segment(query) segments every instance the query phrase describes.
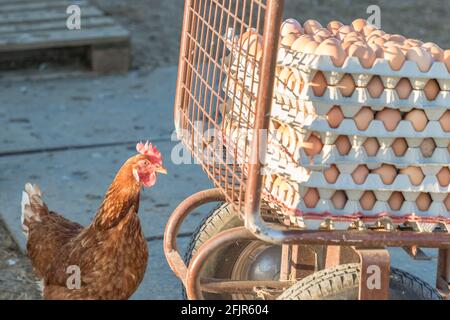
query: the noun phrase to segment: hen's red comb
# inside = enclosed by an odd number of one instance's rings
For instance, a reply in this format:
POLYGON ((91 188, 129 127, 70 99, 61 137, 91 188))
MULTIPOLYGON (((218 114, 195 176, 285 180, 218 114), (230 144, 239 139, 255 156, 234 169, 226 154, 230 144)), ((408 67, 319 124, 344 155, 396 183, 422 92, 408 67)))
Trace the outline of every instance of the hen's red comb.
POLYGON ((143 155, 147 155, 151 158, 153 162, 157 162, 160 163, 162 162, 162 158, 161 154, 156 147, 153 147, 152 144, 147 141, 146 140, 145 144, 141 142, 137 143, 136 148, 137 152, 143 155))

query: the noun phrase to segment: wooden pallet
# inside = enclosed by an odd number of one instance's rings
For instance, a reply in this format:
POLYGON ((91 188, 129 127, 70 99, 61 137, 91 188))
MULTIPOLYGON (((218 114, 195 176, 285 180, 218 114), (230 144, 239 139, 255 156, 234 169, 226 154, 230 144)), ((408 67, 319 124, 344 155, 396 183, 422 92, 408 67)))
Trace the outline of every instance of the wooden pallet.
POLYGON ((0 0, 0 54, 12 59, 18 53, 57 49, 67 49, 84 47, 92 70, 99 73, 120 72, 127 72, 130 64, 130 33, 97 8, 91 5, 85 0, 74 1, 64 0, 0 0), (66 12, 67 7, 73 4, 79 5, 81 9, 81 30, 69 30, 65 24, 69 15, 66 12))

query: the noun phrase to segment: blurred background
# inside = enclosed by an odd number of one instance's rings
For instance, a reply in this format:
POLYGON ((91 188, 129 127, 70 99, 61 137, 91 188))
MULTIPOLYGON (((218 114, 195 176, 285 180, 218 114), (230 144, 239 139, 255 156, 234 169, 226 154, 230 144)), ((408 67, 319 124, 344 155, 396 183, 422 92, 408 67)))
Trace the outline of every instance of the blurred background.
MULTIPOLYGON (((168 158, 174 143, 171 139, 172 125, 172 107, 184 0, 93 0, 71 1, 47 0, 0 0, 0 267, 0 299, 38 299, 39 295, 29 262, 24 254, 25 246, 19 225, 21 188, 29 180, 42 184, 49 206, 86 225, 90 220, 116 170, 132 151, 133 143, 139 139, 151 139, 161 146, 168 158), (89 13, 89 34, 71 37, 65 27, 66 7, 71 4, 80 4, 82 24, 85 18, 83 8, 89 13), (62 17, 55 25, 50 17, 62 17)), ((331 20, 338 20, 347 24, 357 18, 367 18, 366 8, 370 5, 378 5, 381 9, 381 28, 385 31, 436 43, 443 48, 450 48, 450 7, 447 0, 422 1, 413 0, 380 1, 322 0, 285 0, 285 18, 292 17, 302 22, 313 18, 325 25, 331 20)), ((163 256, 161 246, 163 228, 169 214, 182 199, 197 190, 210 186, 207 180, 198 169, 182 166, 172 168, 172 176, 161 182, 160 189, 162 195, 151 193, 144 198, 142 211, 148 210, 154 218, 142 218, 152 255, 149 270, 162 273, 159 280, 154 274, 147 277, 135 298, 154 298, 171 299, 180 298, 178 282, 170 272, 163 256)), ((416 272, 431 270, 428 263, 419 263, 416 272)), ((185 229, 186 238, 193 232, 196 220, 185 229)), ((407 265, 406 256, 399 256, 399 263, 407 265)))

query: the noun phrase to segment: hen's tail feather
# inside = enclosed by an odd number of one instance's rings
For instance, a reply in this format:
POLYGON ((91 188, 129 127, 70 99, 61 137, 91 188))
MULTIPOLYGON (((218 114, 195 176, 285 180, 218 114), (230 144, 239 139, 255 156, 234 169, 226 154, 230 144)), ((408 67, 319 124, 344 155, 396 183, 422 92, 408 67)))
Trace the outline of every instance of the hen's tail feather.
POLYGON ((42 194, 38 186, 27 183, 25 186, 25 190, 22 194, 21 209, 21 220, 22 228, 23 232, 28 240, 29 230, 29 223, 33 221, 40 222, 41 220, 40 215, 43 211, 48 212, 47 208, 41 198, 42 194))

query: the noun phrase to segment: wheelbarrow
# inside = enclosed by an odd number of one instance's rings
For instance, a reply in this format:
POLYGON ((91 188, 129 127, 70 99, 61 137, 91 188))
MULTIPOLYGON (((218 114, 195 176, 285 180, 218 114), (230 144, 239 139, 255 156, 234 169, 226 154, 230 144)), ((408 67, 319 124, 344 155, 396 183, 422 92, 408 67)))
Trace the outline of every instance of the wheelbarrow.
MULTIPOLYGON (((230 32, 253 30, 263 35, 261 53, 256 58, 259 64, 258 77, 250 77, 250 85, 257 82, 257 93, 246 100, 234 90, 231 94, 242 104, 242 113, 239 108, 236 123, 249 125, 254 132, 266 132, 269 128, 279 41, 284 1, 278 0, 225 1, 221 0, 185 0, 174 116, 177 133, 184 145, 214 184, 215 188, 199 192, 184 200, 173 212, 167 224, 164 239, 165 254, 170 267, 183 284, 187 299, 440 299, 449 297, 450 265, 450 234, 445 224, 429 233, 408 225, 401 227, 395 226, 387 220, 378 220, 370 228, 362 221, 353 221, 352 227, 341 230, 334 228, 332 222, 325 219, 317 229, 305 228, 293 222, 293 218, 285 214, 282 206, 275 205, 264 193, 264 164, 259 157, 267 152, 264 135, 254 135, 250 142, 246 140, 236 148, 229 148, 225 140, 215 139, 211 132, 223 132, 223 113, 219 112, 226 102, 227 93, 231 92, 229 55, 230 32), (415 260, 429 258, 421 248, 438 248, 436 289, 416 276, 391 266, 388 247, 401 247, 415 260), (177 236, 184 220, 198 207, 213 202, 219 204, 200 224, 193 236, 185 257, 181 256, 177 244, 177 236), (245 113, 244 106, 254 102, 254 114, 245 113), (244 162, 239 155, 241 151, 248 156, 244 162)), ((238 55, 250 55, 239 50, 238 55)))

